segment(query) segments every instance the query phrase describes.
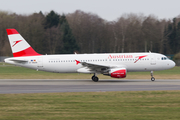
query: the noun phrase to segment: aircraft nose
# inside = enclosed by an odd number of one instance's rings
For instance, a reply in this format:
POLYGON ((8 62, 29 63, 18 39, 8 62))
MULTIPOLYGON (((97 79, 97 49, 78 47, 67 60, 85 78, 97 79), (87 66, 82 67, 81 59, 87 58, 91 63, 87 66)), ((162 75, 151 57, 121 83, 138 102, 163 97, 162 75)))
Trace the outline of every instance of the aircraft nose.
POLYGON ((173 61, 172 66, 174 67, 176 64, 173 60, 172 63, 173 61))
POLYGON ((170 65, 171 69, 172 68, 177 64, 175 62, 171 60, 170 65))

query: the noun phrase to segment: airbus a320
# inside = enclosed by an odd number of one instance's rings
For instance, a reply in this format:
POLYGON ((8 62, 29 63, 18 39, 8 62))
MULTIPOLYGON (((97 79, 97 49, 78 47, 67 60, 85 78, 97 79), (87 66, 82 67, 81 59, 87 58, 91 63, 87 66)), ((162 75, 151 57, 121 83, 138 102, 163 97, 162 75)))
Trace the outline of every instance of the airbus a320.
POLYGON ((10 44, 12 51, 14 57, 9 58, 5 59, 5 62, 11 64, 24 67, 43 71, 59 73, 84 73, 93 74, 92 79, 95 83, 96 82, 100 79, 96 75, 101 74, 106 75, 115 78, 125 78, 128 72, 149 71, 151 72, 151 80, 154 81, 155 79, 153 76, 153 71, 165 70, 168 69, 172 68, 176 65, 175 64, 172 60, 168 59, 165 55, 157 53, 146 52, 140 53, 117 53, 95 54, 67 54, 47 55, 43 55, 36 52, 18 32, 14 29, 6 29, 7 32, 10 44))

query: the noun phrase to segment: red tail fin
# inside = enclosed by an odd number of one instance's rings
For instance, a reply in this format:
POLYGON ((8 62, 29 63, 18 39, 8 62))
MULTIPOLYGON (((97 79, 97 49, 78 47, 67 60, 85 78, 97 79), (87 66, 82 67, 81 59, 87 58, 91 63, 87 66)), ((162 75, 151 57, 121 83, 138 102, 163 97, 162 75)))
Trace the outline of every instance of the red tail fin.
POLYGON ((18 57, 29 56, 37 56, 41 54, 39 54, 35 51, 34 50, 26 41, 15 29, 6 29, 8 36, 11 47, 13 54, 14 57, 18 57))

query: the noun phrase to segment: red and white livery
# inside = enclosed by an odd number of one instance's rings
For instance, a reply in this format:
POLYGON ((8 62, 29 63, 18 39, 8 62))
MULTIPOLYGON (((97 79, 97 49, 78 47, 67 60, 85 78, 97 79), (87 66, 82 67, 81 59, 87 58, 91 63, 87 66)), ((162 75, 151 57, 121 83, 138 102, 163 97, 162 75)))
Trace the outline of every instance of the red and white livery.
POLYGON ((36 56, 41 54, 36 53, 33 49, 20 34, 14 29, 7 29, 7 32, 9 40, 13 54, 14 57, 29 56, 36 56))
POLYGON ((77 73, 75 72, 84 73, 88 73, 95 74, 92 76, 92 80, 96 82, 99 80, 97 76, 99 74, 107 75, 112 77, 115 78, 125 78, 127 74, 127 72, 150 71, 151 71, 151 80, 154 81, 155 79, 153 76, 153 71, 163 70, 173 68, 175 65, 175 63, 164 55, 157 53, 146 52, 142 53, 117 53, 95 54, 80 54, 46 55, 42 55, 36 52, 26 41, 15 29, 7 29, 7 32, 11 47, 12 51, 14 57, 9 58, 5 59, 5 62, 11 64, 29 68, 44 71, 62 73, 77 73))

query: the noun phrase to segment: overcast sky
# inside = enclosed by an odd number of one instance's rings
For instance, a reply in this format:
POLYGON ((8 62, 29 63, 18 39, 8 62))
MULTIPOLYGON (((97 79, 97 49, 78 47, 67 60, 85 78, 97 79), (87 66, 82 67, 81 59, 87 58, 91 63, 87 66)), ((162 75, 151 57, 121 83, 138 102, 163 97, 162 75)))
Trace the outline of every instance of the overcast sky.
POLYGON ((49 11, 53 10, 58 13, 72 13, 77 10, 81 10, 85 12, 89 12, 94 13, 98 15, 102 18, 106 20, 111 21, 115 20, 125 13, 142 13, 146 16, 153 14, 159 18, 159 19, 166 18, 166 19, 175 17, 179 15, 180 15, 180 0, 0 0, 0 10, 3 11, 9 11, 14 12, 18 14, 27 14, 27 15, 32 13, 41 11, 44 13, 51 12, 49 11))

